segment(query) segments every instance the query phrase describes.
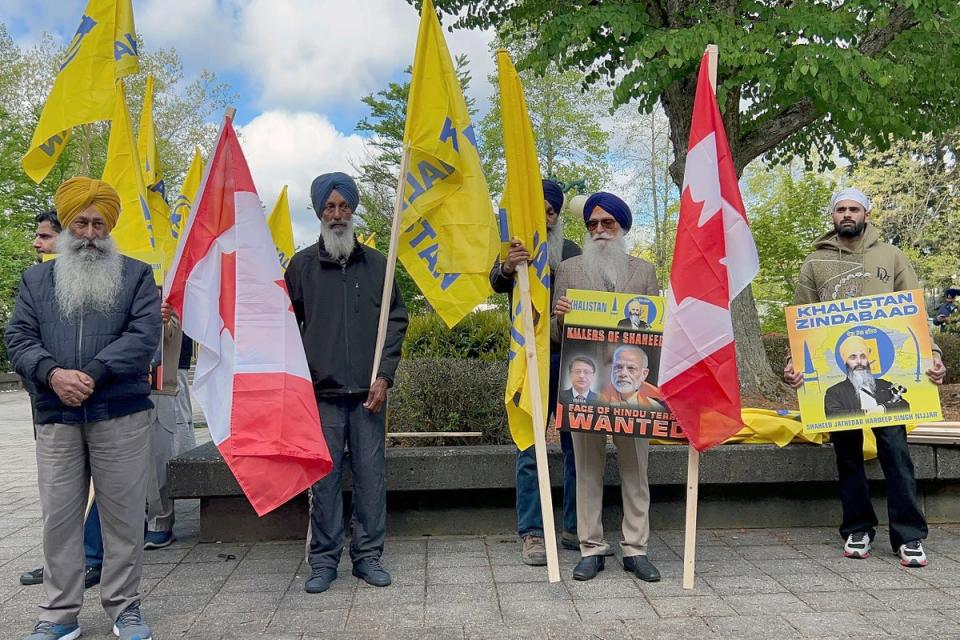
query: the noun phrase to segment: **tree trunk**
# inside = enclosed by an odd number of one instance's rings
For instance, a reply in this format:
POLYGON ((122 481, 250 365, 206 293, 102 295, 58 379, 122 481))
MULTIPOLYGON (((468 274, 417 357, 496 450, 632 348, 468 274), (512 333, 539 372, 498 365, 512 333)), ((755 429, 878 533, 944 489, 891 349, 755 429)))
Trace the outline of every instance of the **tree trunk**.
MULTIPOLYGON (((751 288, 747 287, 730 305, 735 339, 741 393, 750 393, 773 397, 781 395, 783 387, 780 377, 773 372, 766 356, 761 336, 759 316, 751 288)), ((684 169, 692 115, 695 77, 690 77, 674 84, 665 91, 662 97, 664 108, 670 123, 675 160, 669 172, 678 188, 682 189, 684 169)), ((726 122, 731 117, 739 122, 739 113, 734 109, 723 116, 726 131, 739 131, 738 122, 731 125, 726 122)), ((735 158, 737 153, 736 140, 731 140, 731 151, 735 158)), ((743 168, 738 167, 738 179, 743 168)))

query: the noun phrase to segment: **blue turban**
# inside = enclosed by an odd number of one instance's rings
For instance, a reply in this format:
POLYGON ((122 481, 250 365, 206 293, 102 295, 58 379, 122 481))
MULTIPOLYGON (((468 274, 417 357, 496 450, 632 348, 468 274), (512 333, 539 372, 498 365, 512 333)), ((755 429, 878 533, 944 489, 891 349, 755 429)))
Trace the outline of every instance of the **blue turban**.
POLYGON ((543 178, 542 183, 544 198, 551 206, 556 214, 560 214, 564 201, 564 195, 561 186, 555 181, 543 178))
POLYGON ((583 212, 584 222, 588 221, 596 207, 599 207, 614 217, 625 232, 629 231, 632 225, 632 214, 628 205, 621 199, 615 195, 607 192, 597 192, 589 197, 584 206, 583 212))
POLYGON ((358 188, 354 180, 342 171, 319 175, 312 183, 310 192, 312 204, 315 212, 318 217, 322 216, 327 201, 333 190, 337 191, 350 207, 352 211, 356 212, 359 202, 359 193, 358 188))

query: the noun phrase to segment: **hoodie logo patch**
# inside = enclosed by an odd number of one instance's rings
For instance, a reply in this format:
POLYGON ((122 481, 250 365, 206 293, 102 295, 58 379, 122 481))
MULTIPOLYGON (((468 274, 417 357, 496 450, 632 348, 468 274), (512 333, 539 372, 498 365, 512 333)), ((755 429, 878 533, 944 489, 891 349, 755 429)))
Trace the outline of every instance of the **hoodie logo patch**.
POLYGON ((891 276, 885 268, 881 267, 877 267, 877 277, 880 282, 886 283, 890 281, 891 276))

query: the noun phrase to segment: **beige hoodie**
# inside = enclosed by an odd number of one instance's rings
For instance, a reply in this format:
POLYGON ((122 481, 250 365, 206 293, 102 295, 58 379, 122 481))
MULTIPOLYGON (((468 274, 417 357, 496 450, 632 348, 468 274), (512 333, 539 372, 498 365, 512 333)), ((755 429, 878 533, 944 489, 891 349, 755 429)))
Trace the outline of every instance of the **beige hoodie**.
MULTIPOLYGON (((802 304, 921 288, 912 265, 899 248, 882 241, 876 228, 868 222, 858 244, 852 252, 839 243, 835 229, 821 236, 814 241, 815 251, 807 257, 801 268, 794 299, 794 304, 802 304)), ((940 354, 940 348, 934 345, 933 350, 940 354)))

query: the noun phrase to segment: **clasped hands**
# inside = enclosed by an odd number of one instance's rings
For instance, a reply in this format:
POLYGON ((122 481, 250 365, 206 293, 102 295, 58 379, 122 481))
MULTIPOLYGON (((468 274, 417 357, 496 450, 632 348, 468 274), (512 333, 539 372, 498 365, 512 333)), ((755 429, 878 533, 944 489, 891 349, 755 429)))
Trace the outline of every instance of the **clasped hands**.
POLYGON ((49 385, 63 403, 70 407, 78 407, 95 392, 95 382, 89 375, 79 370, 59 368, 53 371, 49 378, 49 385))

